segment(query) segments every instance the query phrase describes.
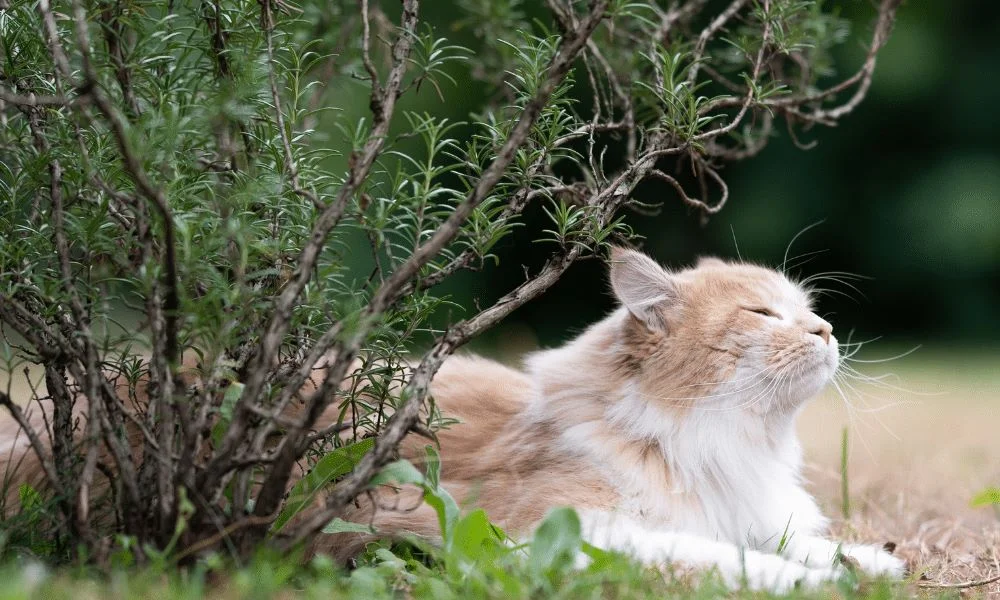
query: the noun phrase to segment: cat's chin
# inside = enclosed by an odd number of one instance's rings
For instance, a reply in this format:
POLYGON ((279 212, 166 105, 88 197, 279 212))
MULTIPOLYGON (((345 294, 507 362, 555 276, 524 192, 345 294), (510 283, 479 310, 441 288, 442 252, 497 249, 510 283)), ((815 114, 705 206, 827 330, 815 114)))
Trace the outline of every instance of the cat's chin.
POLYGON ((792 403, 797 405, 806 402, 820 393, 832 380, 837 367, 837 359, 835 354, 832 359, 826 357, 814 367, 804 371, 802 375, 789 381, 788 388, 789 398, 792 403))
POLYGON ((838 344, 836 338, 832 338, 831 343, 825 346, 818 352, 811 357, 809 368, 803 370, 800 377, 791 381, 789 385, 789 392, 799 392, 793 395, 801 402, 805 402, 821 392, 832 380, 838 366, 839 360, 838 344))
POLYGON ((786 379, 783 390, 777 394, 783 400, 771 406, 792 410, 801 406, 816 396, 826 388, 832 380, 837 367, 837 358, 835 354, 831 357, 827 356, 819 357, 815 363, 802 370, 800 374, 786 379))
POLYGON ((803 376, 797 381, 790 382, 789 387, 789 397, 793 404, 797 404, 806 402, 820 393, 829 383, 832 377, 832 372, 828 373, 826 369, 817 369, 816 373, 803 376))

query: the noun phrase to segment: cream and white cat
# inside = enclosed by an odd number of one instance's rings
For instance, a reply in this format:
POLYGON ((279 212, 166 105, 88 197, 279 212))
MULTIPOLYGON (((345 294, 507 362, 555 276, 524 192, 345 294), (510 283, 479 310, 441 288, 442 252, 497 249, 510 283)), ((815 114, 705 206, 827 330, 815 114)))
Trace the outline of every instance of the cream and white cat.
MULTIPOLYGON (((905 563, 876 546, 841 544, 823 537, 828 523, 800 479, 802 454, 793 428, 797 412, 830 381, 838 365, 838 345, 829 324, 812 312, 808 293, 777 271, 751 265, 706 258, 693 268, 670 273, 642 253, 617 248, 611 255, 611 285, 621 307, 564 346, 530 355, 522 372, 482 358, 461 355, 448 360, 433 380, 431 392, 441 410, 462 422, 438 433, 443 461, 442 484, 466 506, 480 506, 511 535, 528 533, 553 506, 573 506, 580 512, 587 540, 598 547, 627 551, 649 564, 717 570, 729 585, 783 591, 797 584, 812 586, 842 575, 838 552, 853 559, 865 572, 902 577, 905 563)), ((384 487, 360 498, 344 518, 374 524, 381 536, 413 533, 431 538, 440 535, 437 518, 416 489, 384 487)), ((9 463, 22 465, 17 476, 24 481, 40 482, 41 470, 13 422, 0 422, 0 471, 9 463)), ((358 533, 316 537, 312 548, 347 558, 372 538, 358 533)), ((425 439, 406 439, 401 453, 418 463, 425 439)), ((142 441, 133 431, 133 445, 142 441)))
MULTIPOLYGON (((793 425, 800 408, 829 382, 838 366, 838 345, 830 324, 813 313, 809 293, 778 272, 753 265, 705 259, 692 268, 670 273, 644 254, 616 248, 611 255, 610 283, 621 307, 562 347, 529 355, 523 372, 475 356, 449 359, 433 382, 432 393, 443 412, 462 421, 439 434, 443 462, 442 485, 465 504, 484 507, 492 519, 513 534, 529 531, 552 506, 576 506, 588 541, 601 548, 627 551, 648 564, 717 570, 729 585, 781 591, 797 585, 814 586, 842 575, 840 552, 871 574, 901 577, 905 563, 877 546, 842 544, 824 537, 828 522, 804 487, 801 476, 802 454, 793 425)), ((381 489, 374 502, 361 502, 347 519, 373 523, 381 534, 437 535, 437 520, 428 507, 399 512, 375 506, 420 504, 402 501, 410 491, 381 489)), ((342 556, 356 550, 370 538, 345 533, 319 542, 342 556)), ((403 454, 418 458, 420 442, 413 440, 403 454)))

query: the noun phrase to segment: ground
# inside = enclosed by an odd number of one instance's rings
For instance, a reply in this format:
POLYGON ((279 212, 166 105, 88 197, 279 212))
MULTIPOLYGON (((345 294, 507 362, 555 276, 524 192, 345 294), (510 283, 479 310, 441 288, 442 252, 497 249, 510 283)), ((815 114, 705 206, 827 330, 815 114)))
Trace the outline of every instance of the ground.
MULTIPOLYGON (((807 459, 807 475, 827 514, 837 517, 836 529, 848 537, 897 544, 896 552, 933 582, 956 583, 984 579, 1000 574, 1000 511, 993 507, 971 508, 970 499, 986 487, 1000 485, 1000 350, 985 348, 919 350, 896 361, 855 365, 868 375, 895 373, 881 384, 851 382, 857 391, 842 387, 855 408, 850 410, 834 389, 808 406, 800 422, 800 432, 807 459), (844 426, 849 428, 848 479, 852 509, 850 519, 841 519, 841 443, 844 426)), ((973 590, 1000 597, 1000 581, 973 590)), ((886 350, 868 356, 893 354, 886 350)))

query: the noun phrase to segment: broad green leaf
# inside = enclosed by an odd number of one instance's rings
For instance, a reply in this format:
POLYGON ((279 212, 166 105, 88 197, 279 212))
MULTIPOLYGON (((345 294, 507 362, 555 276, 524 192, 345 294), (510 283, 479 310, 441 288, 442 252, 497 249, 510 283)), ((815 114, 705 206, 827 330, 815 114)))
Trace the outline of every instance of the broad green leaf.
POLYGON ((443 488, 437 485, 440 471, 440 459, 433 447, 427 446, 428 475, 421 473, 413 464, 406 460, 398 460, 386 465, 371 481, 372 487, 389 483, 419 485, 424 491, 424 501, 434 509, 438 516, 441 531, 446 547, 450 547, 450 534, 460 514, 460 510, 454 498, 443 488))
POLYGON ((290 492, 288 500, 284 509, 274 523, 273 530, 278 531, 292 518, 311 503, 317 493, 334 480, 350 472, 367 452, 374 446, 374 441, 371 437, 347 446, 336 449, 322 457, 307 475, 297 482, 290 492))
POLYGON ((582 541, 581 524, 576 511, 571 508, 557 508, 550 511, 541 524, 536 530, 530 545, 530 558, 532 570, 539 574, 547 573, 564 568, 574 561, 576 553, 581 550, 582 541))
POLYGON ((457 599, 458 597, 451 587, 445 582, 432 576, 427 576, 419 579, 415 585, 412 596, 418 598, 433 598, 436 600, 448 600, 457 599))
POLYGON ((481 509, 477 509, 464 516, 455 523, 452 534, 452 552, 460 558, 475 562, 495 556, 500 541, 485 512, 481 509))
POLYGON ((236 404, 243 392, 244 384, 237 382, 232 382, 227 388, 224 394, 222 403, 219 408, 219 412, 222 420, 227 424, 231 422, 234 408, 236 404))
POLYGON ((592 571, 600 572, 616 558, 616 555, 605 550, 592 545, 584 541, 582 544, 581 551, 592 560, 588 568, 592 571))
POLYGON ((460 515, 460 510, 455 500, 439 483, 441 461, 437 450, 432 446, 428 445, 425 449, 427 460, 427 473, 424 488, 424 500, 437 512, 442 535, 447 547, 451 546, 453 529, 460 515))
POLYGON ((436 511, 441 529, 442 537, 445 540, 446 546, 450 546, 452 532, 460 514, 460 510, 455 500, 444 488, 440 487, 434 489, 424 486, 424 501, 436 511))
POLYGON ((359 523, 349 522, 339 518, 335 518, 322 529, 322 532, 327 534, 346 533, 375 533, 374 528, 369 525, 359 523))
POLYGON ((426 460, 426 475, 427 485, 434 489, 439 487, 441 463, 438 451, 431 445, 425 446, 426 460))
POLYGON ((398 460, 384 466, 370 481, 370 485, 373 487, 390 483, 423 485, 425 480, 424 475, 418 470, 408 460, 398 460))
POLYGON ((978 494, 972 499, 971 504, 974 507, 980 507, 992 504, 993 505, 1000 505, 1000 487, 989 487, 978 494))

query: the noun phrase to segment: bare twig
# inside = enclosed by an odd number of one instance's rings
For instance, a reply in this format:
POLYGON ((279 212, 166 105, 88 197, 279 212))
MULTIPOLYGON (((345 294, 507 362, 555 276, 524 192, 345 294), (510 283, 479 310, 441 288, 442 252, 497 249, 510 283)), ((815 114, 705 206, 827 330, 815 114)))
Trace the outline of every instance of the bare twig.
POLYGON ((372 91, 373 128, 362 150, 353 154, 350 174, 335 198, 318 217, 310 235, 310 240, 296 260, 296 271, 275 302, 274 314, 262 338, 243 393, 234 410, 233 420, 215 455, 206 468, 199 482, 199 489, 215 489, 228 469, 227 465, 237 445, 241 443, 249 421, 250 412, 247 407, 258 399, 264 384, 268 369, 273 365, 277 351, 291 321, 292 311, 302 291, 312 277, 313 269, 329 233, 339 222, 349 200, 361 186, 384 144, 404 73, 406 69, 417 21, 418 0, 406 0, 404 4, 401 31, 392 50, 394 63, 386 82, 384 92, 372 91))
POLYGON ((921 588, 942 589, 964 589, 985 586, 1000 581, 1000 574, 981 580, 972 580, 964 582, 954 583, 948 583, 930 582, 922 581, 917 583, 917 586, 921 588))
POLYGON ((0 100, 16 106, 36 108, 39 107, 65 107, 86 102, 86 100, 81 98, 71 98, 59 95, 38 95, 31 93, 25 95, 16 93, 0 88, 0 100))
MULTIPOLYGON (((89 95, 111 129, 126 171, 142 195, 148 199, 160 216, 163 228, 163 284, 165 291, 162 304, 163 324, 162 346, 154 349, 153 356, 153 373, 158 376, 157 387, 160 413, 159 446, 166 451, 166 462, 160 464, 159 477, 160 527, 161 535, 168 536, 173 527, 173 520, 176 510, 172 481, 174 474, 171 462, 174 417, 179 417, 182 429, 186 429, 183 411, 175 410, 173 370, 179 365, 180 351, 178 340, 179 296, 179 279, 177 266, 175 232, 172 214, 163 191, 150 180, 128 135, 126 123, 100 88, 97 73, 90 56, 90 40, 85 11, 81 0, 74 0, 72 4, 84 80, 81 93, 89 95)), ((104 438, 116 461, 120 474, 133 505, 133 510, 139 510, 141 496, 130 450, 126 449, 115 433, 99 395, 95 393, 90 398, 91 422, 100 422, 107 432, 104 438)), ((95 356, 88 368, 88 379, 95 382, 100 375, 95 356)), ((96 459, 91 451, 83 469, 85 475, 96 459)))
POLYGON ((58 494, 63 495, 62 483, 51 457, 41 439, 19 406, 4 392, 0 392, 0 405, 4 406, 15 420, 28 439, 32 448, 39 460, 43 471, 49 484, 58 494))
MULTIPOLYGON (((429 239, 379 287, 364 310, 363 322, 370 322, 396 301, 407 282, 457 234, 461 225, 497 183, 513 159, 516 151, 528 138, 532 126, 590 36, 604 17, 607 1, 597 1, 576 29, 565 34, 547 68, 545 78, 529 101, 497 154, 465 199, 429 239)), ((328 504, 338 508, 362 491, 368 480, 384 462, 401 439, 412 428, 422 403, 422 395, 404 393, 405 402, 387 423, 385 431, 373 451, 365 456, 352 475, 339 486, 340 490, 328 504)), ((338 356, 319 389, 310 399, 301 430, 310 429, 325 405, 326 396, 334 382, 339 382, 367 333, 367 328, 360 328, 338 356)), ((263 504, 264 492, 258 500, 257 510, 269 513, 276 498, 268 497, 269 503, 263 504)), ((314 519, 302 528, 299 535, 311 528, 316 529, 314 519)), ((290 444, 286 450, 292 457, 299 448, 290 444)), ((428 368, 428 380, 435 368, 428 368)), ((276 480, 284 481, 287 475, 276 480)))
MULTIPOLYGON (((864 99, 870 86, 878 53, 886 43, 895 20, 895 14, 902 0, 881 0, 871 42, 864 62, 858 71, 848 78, 822 91, 757 100, 756 105, 786 110, 806 121, 818 122, 825 125, 834 125, 837 120, 852 111, 864 99), (828 109, 818 107, 810 112, 802 112, 798 107, 820 102, 860 83, 858 88, 849 100, 840 106, 828 109)), ((722 98, 708 104, 706 110, 739 105, 741 100, 733 98, 722 98)))
POLYGON ((693 85, 697 79, 698 71, 701 67, 702 60, 708 43, 746 4, 748 0, 733 0, 727 7, 700 32, 692 57, 692 63, 689 69, 687 80, 689 85, 693 85))
POLYGON ((649 170, 649 175, 665 181, 671 185, 677 192, 683 202, 688 205, 699 210, 703 213, 709 215, 716 214, 725 206, 729 194, 728 187, 720 175, 713 169, 705 164, 704 170, 720 187, 722 191, 722 197, 714 204, 709 204, 706 200, 689 197, 680 183, 672 176, 658 169, 649 170))
POLYGON ((317 209, 322 210, 327 208, 314 192, 303 188, 299 179, 298 166, 294 159, 290 141, 283 114, 280 94, 279 94, 274 67, 274 56, 273 39, 274 19, 271 9, 271 0, 262 0, 262 9, 264 16, 264 27, 268 65, 268 76, 277 125, 284 152, 285 167, 294 192, 298 195, 310 201, 317 209))

